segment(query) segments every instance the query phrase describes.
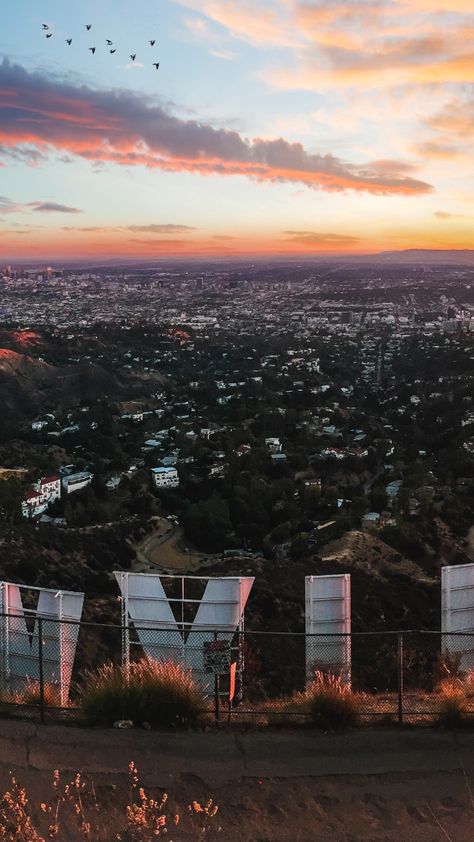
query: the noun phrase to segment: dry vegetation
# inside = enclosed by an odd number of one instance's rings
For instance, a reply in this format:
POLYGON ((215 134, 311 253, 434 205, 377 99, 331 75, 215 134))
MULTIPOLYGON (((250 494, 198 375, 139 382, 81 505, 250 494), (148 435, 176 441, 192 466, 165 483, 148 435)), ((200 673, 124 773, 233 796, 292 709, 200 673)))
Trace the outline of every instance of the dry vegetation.
POLYGON ((330 561, 338 564, 347 565, 350 570, 356 569, 361 570, 376 578, 388 576, 395 574, 403 574, 413 579, 424 583, 433 584, 435 579, 426 575, 420 566, 402 555, 375 534, 358 530, 351 530, 342 537, 325 545, 322 551, 321 557, 324 562, 330 561))
POLYGON ((171 662, 152 661, 145 659, 138 662, 133 662, 127 667, 111 663, 107 663, 95 670, 87 670, 84 676, 80 703, 88 722, 95 725, 112 726, 116 720, 129 720, 136 724, 148 723, 150 727, 165 729, 180 729, 194 727, 198 724, 206 705, 204 698, 199 688, 189 672, 178 664, 171 662))
POLYGON ((99 802, 93 783, 86 784, 79 773, 64 785, 57 770, 53 772, 52 791, 50 798, 38 805, 31 804, 26 791, 13 776, 9 790, 5 792, 0 803, 0 838, 6 842, 46 842, 53 839, 63 842, 82 840, 89 842, 151 842, 157 838, 166 836, 173 830, 173 841, 212 839, 221 829, 218 824, 218 807, 211 799, 204 803, 194 800, 182 812, 172 807, 167 793, 163 793, 159 798, 150 797, 140 783, 136 765, 132 761, 129 765, 129 799, 124 807, 122 824, 112 832, 107 819, 107 812, 99 802))

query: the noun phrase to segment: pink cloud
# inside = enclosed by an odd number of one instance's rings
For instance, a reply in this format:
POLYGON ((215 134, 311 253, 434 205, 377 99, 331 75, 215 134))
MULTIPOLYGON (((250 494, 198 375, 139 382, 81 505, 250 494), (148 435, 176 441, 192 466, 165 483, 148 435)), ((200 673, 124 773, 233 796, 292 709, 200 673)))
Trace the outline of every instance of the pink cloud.
POLYGON ((56 81, 38 73, 30 73, 19 66, 5 61, 0 66, 0 147, 15 152, 25 144, 46 154, 51 150, 83 157, 95 163, 107 161, 126 166, 143 166, 168 171, 248 177, 261 181, 298 183, 329 191, 352 190, 381 194, 416 194, 429 192, 432 186, 407 174, 405 163, 391 162, 390 171, 381 171, 380 164, 346 162, 331 154, 310 153, 299 143, 292 143, 282 138, 249 140, 235 131, 218 128, 203 122, 178 118, 168 110, 135 93, 113 90, 96 90, 56 81))

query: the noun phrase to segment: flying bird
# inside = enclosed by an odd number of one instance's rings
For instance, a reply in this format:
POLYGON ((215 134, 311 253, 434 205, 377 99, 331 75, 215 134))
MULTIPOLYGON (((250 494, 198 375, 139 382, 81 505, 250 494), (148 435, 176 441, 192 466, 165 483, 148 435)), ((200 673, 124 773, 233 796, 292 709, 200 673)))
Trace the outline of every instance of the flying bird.
POLYGON ((50 34, 46 34, 46 38, 50 38, 52 37, 52 33, 48 33, 50 34))
POLYGON ((134 61, 135 61, 136 57, 136 54, 131 54, 130 57, 131 60, 134 61))
POLYGON ((149 42, 152 47, 155 45, 156 41, 157 40, 150 40, 149 42))
POLYGON ((72 43, 72 39, 66 39, 66 43, 70 46, 72 43))
POLYGON ((96 48, 94 47, 93 47, 89 48, 89 49, 93 55, 95 54, 96 50, 96 48))
POLYGON ((85 25, 86 30, 89 31, 91 30, 92 26, 93 25, 85 25))
POLYGON ((43 23, 42 25, 42 29, 45 30, 49 30, 49 25, 43 23))
POLYGON ((154 63, 153 65, 156 69, 157 71, 159 68, 160 64, 158 63, 154 63))
POLYGON ((106 41, 107 45, 111 46, 114 43, 111 40, 107 39, 106 41))
POLYGON ((110 54, 114 54, 116 51, 116 49, 112 49, 111 51, 110 49, 110 54))

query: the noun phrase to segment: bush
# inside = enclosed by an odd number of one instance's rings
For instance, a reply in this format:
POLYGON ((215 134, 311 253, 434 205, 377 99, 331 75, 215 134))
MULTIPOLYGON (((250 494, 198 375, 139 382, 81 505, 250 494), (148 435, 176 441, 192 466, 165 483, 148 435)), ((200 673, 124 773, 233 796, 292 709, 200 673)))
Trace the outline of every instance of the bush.
POLYGON ((357 724, 360 710, 360 697, 352 691, 351 687, 338 676, 317 671, 313 682, 308 686, 304 695, 309 713, 315 725, 324 730, 344 730, 357 724))
MULTIPOLYGON (((27 679, 24 688, 13 696, 17 703, 35 706, 39 706, 41 699, 40 684, 37 680, 27 679)), ((50 707, 60 707, 61 703, 59 687, 53 683, 45 682, 43 688, 43 698, 45 706, 50 707)))
POLYGON ((81 699, 82 708, 89 723, 111 727, 116 720, 129 720, 138 724, 146 722, 152 727, 165 729, 174 728, 187 728, 197 726, 205 704, 203 695, 188 671, 173 662, 157 662, 144 659, 130 664, 128 668, 110 663, 104 665, 94 671, 90 670, 85 673, 81 699))
POLYGON ((451 679, 442 683, 439 688, 440 696, 438 704, 438 710, 437 723, 443 727, 450 729, 455 729, 465 727, 469 722, 469 714, 468 697, 465 686, 461 680, 451 679))
MULTIPOLYGON (((1 700, 7 703, 11 703, 39 707, 41 699, 40 686, 39 681, 27 678, 23 687, 15 692, 2 691, 1 700)), ((45 707, 60 707, 61 703, 59 687, 55 684, 45 681, 43 689, 43 698, 45 707)))

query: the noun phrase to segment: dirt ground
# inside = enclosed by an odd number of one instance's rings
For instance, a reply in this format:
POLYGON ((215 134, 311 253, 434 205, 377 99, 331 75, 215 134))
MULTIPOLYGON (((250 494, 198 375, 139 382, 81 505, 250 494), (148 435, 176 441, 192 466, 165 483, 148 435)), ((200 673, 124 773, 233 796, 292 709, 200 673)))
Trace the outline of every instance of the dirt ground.
MULTIPOLYGON (((441 842, 446 839, 455 842, 471 842, 474 838, 474 812, 469 792, 464 782, 457 775, 434 773, 421 777, 400 775, 317 778, 305 777, 287 780, 271 778, 241 779, 221 785, 217 782, 211 787, 192 774, 176 777, 168 786, 170 814, 181 814, 180 828, 166 837, 173 842, 196 841, 201 837, 190 829, 187 807, 194 799, 204 803, 211 797, 219 807, 212 832, 205 838, 225 842, 402 842, 441 842)), ((114 782, 106 781, 99 775, 93 779, 99 809, 97 814, 94 800, 86 794, 84 798, 86 817, 98 823, 100 842, 112 842, 125 828, 126 806, 128 802, 128 788, 123 778, 114 782)), ((19 771, 18 778, 26 787, 31 804, 38 805, 49 797, 52 790, 46 774, 19 771)), ((72 842, 85 839, 75 828, 75 822, 68 821, 67 839, 72 842)), ((164 789, 150 786, 146 790, 148 794, 160 798, 164 789)), ((3 773, 1 780, 3 794, 9 781, 3 773)), ((86 790, 90 789, 90 777, 85 775, 86 790)), ((40 813, 37 805, 33 812, 37 817, 40 813)), ((62 813, 66 820, 67 810, 62 813)))
POLYGON ((201 567, 203 559, 208 558, 196 552, 190 546, 189 551, 185 551, 185 547, 188 548, 182 527, 174 527, 165 519, 157 519, 153 533, 147 535, 141 543, 135 547, 137 562, 134 568, 137 572, 152 572, 160 569, 186 573, 191 573, 201 567))
MULTIPOLYGON (((39 804, 51 795, 52 768, 61 768, 61 786, 74 778, 76 771, 82 772, 86 817, 99 827, 99 834, 90 836, 90 841, 113 842, 124 830, 129 791, 127 766, 133 759, 139 771, 139 782, 153 798, 169 792, 169 813, 180 813, 182 822, 165 837, 171 842, 205 839, 227 842, 444 842, 474 842, 474 732, 455 735, 425 729, 361 730, 345 735, 299 734, 289 731, 260 734, 202 733, 163 734, 139 731, 105 731, 0 721, 0 786, 2 794, 9 785, 11 770, 26 788, 34 814, 40 814, 39 804), (204 838, 191 828, 187 805, 196 800, 204 804, 211 797, 219 807, 212 832, 204 838), (95 796, 90 796, 93 781, 95 796)), ((58 840, 72 842, 85 839, 64 816, 66 831, 58 840)))

